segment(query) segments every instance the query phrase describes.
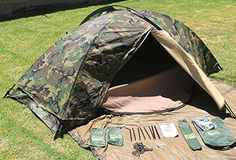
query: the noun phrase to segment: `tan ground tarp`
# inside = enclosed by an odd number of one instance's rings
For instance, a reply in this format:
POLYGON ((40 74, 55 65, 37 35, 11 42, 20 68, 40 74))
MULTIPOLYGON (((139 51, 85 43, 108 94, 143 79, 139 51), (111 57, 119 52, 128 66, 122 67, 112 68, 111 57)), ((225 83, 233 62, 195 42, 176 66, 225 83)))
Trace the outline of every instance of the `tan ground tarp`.
MULTIPOLYGON (((210 159, 215 160, 228 160, 226 159, 235 160, 236 158, 236 147, 232 149, 225 151, 215 150, 205 146, 199 135, 191 123, 191 119, 193 116, 208 115, 212 117, 217 116, 222 116, 216 105, 213 100, 210 100, 208 95, 201 90, 198 90, 189 105, 184 106, 184 107, 174 111, 161 114, 157 114, 116 116, 102 116, 95 119, 90 122, 86 125, 79 127, 71 132, 72 137, 80 143, 84 147, 89 147, 88 144, 89 132, 90 128, 95 128, 99 127, 104 128, 111 126, 123 126, 124 142, 124 146, 120 147, 109 145, 105 148, 96 148, 93 152, 99 159, 112 160, 128 160, 133 159, 156 160, 174 160, 178 159, 185 160, 206 160, 210 159), (202 146, 202 151, 192 151, 188 146, 180 133, 178 127, 179 136, 175 138, 163 138, 157 123, 166 122, 173 122, 177 125, 177 121, 184 118, 187 119, 198 138, 202 146), (158 140, 142 140, 143 144, 154 149, 150 152, 146 152, 139 157, 132 156, 132 146, 134 142, 130 142, 129 132, 126 128, 133 128, 145 126, 149 126, 152 125, 156 125, 161 137, 159 141, 166 146, 162 149, 156 147, 158 140)), ((230 86, 214 81, 215 85, 226 99, 231 105, 232 107, 236 107, 236 90, 230 86)), ((229 117, 224 119, 225 124, 227 125, 235 137, 236 135, 236 120, 229 117)), ((136 133, 136 137, 138 137, 137 132, 136 133)))

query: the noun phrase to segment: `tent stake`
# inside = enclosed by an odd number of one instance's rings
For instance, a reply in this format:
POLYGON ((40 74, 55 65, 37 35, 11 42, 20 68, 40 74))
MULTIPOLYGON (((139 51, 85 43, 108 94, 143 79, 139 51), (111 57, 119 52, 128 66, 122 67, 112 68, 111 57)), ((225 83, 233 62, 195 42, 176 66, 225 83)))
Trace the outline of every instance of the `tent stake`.
POLYGON ((140 129, 142 134, 144 138, 145 141, 146 139, 145 135, 142 129, 141 127, 140 129))
POLYGON ((155 125, 154 128, 159 139, 160 139, 160 136, 156 127, 155 125))
POLYGON ((150 140, 151 138, 151 137, 145 127, 143 127, 145 131, 149 138, 150 140))
POLYGON ((141 141, 141 137, 139 128, 137 128, 138 131, 139 141, 141 141))
POLYGON ((130 139, 132 143, 132 136, 131 129, 127 128, 129 131, 130 139))
POLYGON ((136 141, 136 137, 135 132, 133 127, 132 129, 134 137, 134 141, 136 141))

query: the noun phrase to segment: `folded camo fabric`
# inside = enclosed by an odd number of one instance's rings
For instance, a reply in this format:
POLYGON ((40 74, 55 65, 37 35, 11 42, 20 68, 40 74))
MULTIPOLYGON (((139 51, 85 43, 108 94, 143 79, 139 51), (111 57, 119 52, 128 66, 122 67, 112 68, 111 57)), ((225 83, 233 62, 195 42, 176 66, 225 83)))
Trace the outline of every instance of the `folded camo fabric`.
POLYGON ((99 128, 94 128, 90 129, 89 133, 90 135, 89 145, 93 147, 106 147, 107 145, 107 143, 113 145, 119 146, 123 146, 124 141, 123 137, 122 128, 120 127, 108 127, 107 129, 99 128))
POLYGON ((106 140, 106 130, 101 128, 93 128, 89 131, 90 137, 89 145, 95 147, 105 147, 107 143, 106 140))
POLYGON ((119 146, 123 146, 124 141, 122 132, 122 128, 118 127, 108 127, 107 129, 108 139, 108 143, 114 145, 119 146))

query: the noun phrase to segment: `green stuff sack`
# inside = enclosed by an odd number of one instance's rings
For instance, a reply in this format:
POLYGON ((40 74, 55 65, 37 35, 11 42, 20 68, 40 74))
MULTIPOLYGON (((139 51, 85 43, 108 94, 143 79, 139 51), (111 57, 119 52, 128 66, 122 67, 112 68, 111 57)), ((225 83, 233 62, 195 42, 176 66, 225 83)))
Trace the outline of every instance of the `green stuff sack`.
POLYGON ((124 141, 122 132, 122 128, 116 127, 111 127, 107 128, 108 139, 108 143, 114 145, 119 146, 123 146, 123 141, 124 141))
POLYGON ((188 145, 191 149, 195 151, 196 150, 201 150, 201 145, 198 140, 194 133, 193 132, 186 119, 182 119, 184 120, 180 120, 178 121, 178 125, 180 129, 180 130, 184 137, 188 145))
POLYGON ((90 135, 90 140, 89 142, 90 146, 99 147, 105 147, 106 145, 106 130, 101 128, 93 128, 89 131, 90 135))
POLYGON ((206 131, 204 131, 200 128, 193 122, 194 125, 206 145, 215 149, 226 150, 232 148, 236 145, 236 140, 235 138, 227 127, 222 120, 218 117, 214 119, 212 119, 212 121, 216 126, 216 128, 206 131))

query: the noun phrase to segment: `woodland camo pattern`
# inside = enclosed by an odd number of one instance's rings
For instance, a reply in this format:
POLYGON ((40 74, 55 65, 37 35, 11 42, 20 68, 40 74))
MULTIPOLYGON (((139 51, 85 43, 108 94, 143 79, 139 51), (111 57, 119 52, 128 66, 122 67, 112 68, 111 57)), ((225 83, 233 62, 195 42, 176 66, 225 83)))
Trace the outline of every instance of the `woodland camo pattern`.
MULTIPOLYGON (((149 23, 137 16, 126 10, 117 10, 97 17, 93 17, 89 20, 81 25, 54 44, 51 48, 42 55, 19 80, 13 88, 9 90, 6 96, 25 104, 53 131, 57 133, 56 136, 60 135, 69 130, 75 127, 85 123, 94 117, 98 115, 99 110, 110 84, 113 78, 120 69, 132 56, 137 48, 151 31, 158 30, 149 23)), ((219 71, 215 66, 217 62, 210 52, 200 39, 187 27, 183 23, 176 21, 165 15, 159 13, 149 12, 142 12, 159 26, 170 34, 183 48, 187 53, 191 54, 202 69, 207 74, 219 71)))

